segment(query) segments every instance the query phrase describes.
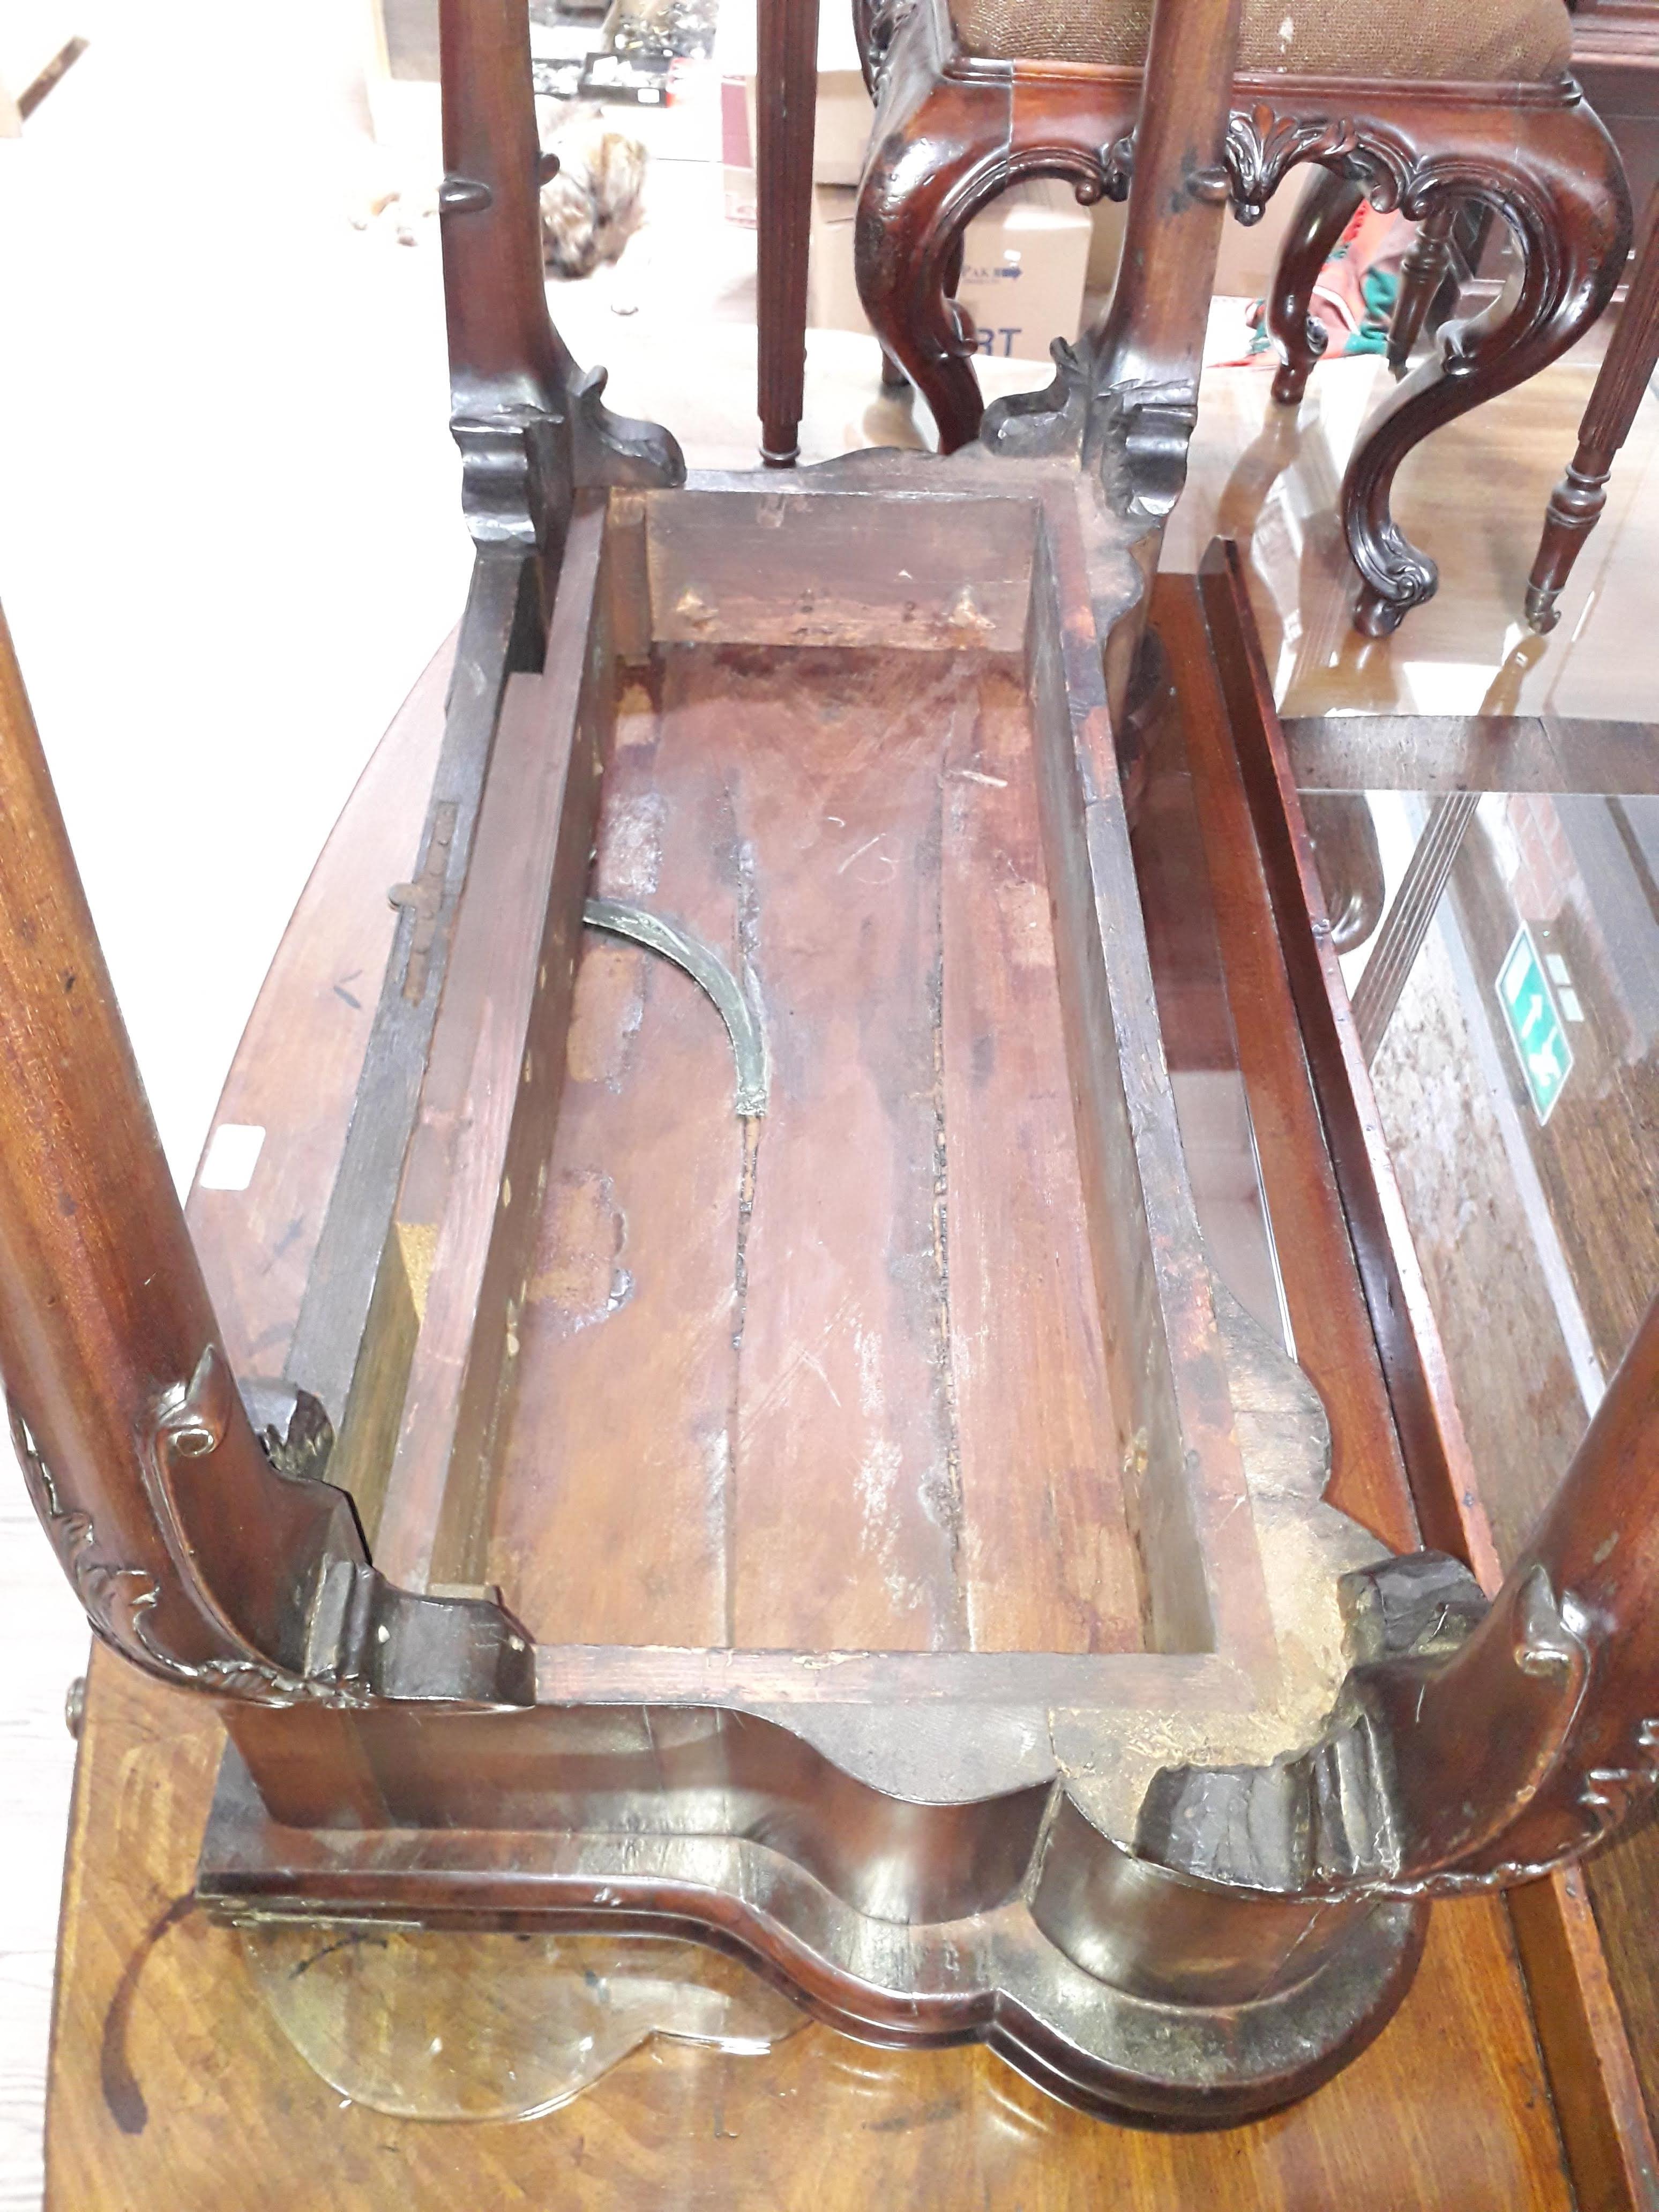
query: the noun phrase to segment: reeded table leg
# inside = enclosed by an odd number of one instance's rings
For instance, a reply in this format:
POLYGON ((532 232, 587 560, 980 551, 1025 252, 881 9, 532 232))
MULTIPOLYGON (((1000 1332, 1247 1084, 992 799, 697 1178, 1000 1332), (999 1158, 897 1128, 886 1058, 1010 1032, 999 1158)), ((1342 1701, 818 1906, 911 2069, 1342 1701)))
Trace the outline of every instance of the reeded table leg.
POLYGON ((758 0, 757 115, 758 390, 763 460, 768 467, 792 467, 797 459, 805 383, 807 270, 811 210, 818 13, 817 0, 758 0))
POLYGON ((1540 632, 1551 631, 1559 619, 1558 602, 1583 544, 1601 514, 1611 465, 1631 430, 1644 393, 1659 361, 1659 187, 1656 187, 1645 212, 1630 289, 1581 423, 1579 443, 1572 462, 1550 501, 1526 596, 1526 619, 1540 632))

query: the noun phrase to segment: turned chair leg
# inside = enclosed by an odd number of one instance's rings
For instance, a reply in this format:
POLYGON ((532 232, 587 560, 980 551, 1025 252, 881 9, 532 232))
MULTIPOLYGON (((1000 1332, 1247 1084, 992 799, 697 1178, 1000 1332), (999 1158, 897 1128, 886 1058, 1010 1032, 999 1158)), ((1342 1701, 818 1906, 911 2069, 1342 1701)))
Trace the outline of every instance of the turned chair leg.
POLYGON ((1296 405, 1302 400, 1311 370, 1327 349, 1328 333, 1310 311, 1311 295, 1325 262, 1363 201, 1364 187, 1336 171, 1320 168, 1309 179, 1285 235, 1266 304, 1265 325, 1281 357, 1272 386, 1273 398, 1283 405, 1296 405))
POLYGON ((1431 307, 1452 265, 1451 234, 1456 210, 1449 203, 1425 218, 1401 264, 1400 292, 1392 317, 1387 344, 1388 366, 1397 375, 1401 374, 1421 333, 1431 307))
POLYGON ((757 121, 758 405, 762 425, 762 459, 768 468, 793 467, 798 456, 805 384, 807 269, 811 211, 818 0, 759 0, 757 27, 757 121))
MULTIPOLYGON (((1424 362, 1382 404, 1350 462, 1341 493, 1342 526, 1363 583, 1353 617, 1361 633, 1376 637, 1391 633, 1410 609, 1433 596, 1439 578, 1433 561, 1407 538, 1390 512, 1393 480, 1404 457, 1430 433, 1534 374, 1561 356, 1606 307, 1625 264, 1629 245, 1629 204, 1618 158, 1600 123, 1587 107, 1559 110, 1534 143, 1522 137, 1504 163, 1491 162, 1476 194, 1460 180, 1457 198, 1478 197, 1509 221, 1522 251, 1522 282, 1510 307, 1501 301, 1473 321, 1447 325, 1436 357, 1424 362)), ((1443 211, 1443 194, 1413 190, 1409 172, 1401 199, 1430 200, 1428 216, 1443 211)), ((1420 176, 1437 149, 1419 147, 1412 167, 1420 176)))
POLYGON ((1579 441, 1572 463, 1551 498, 1527 591, 1525 615, 1534 629, 1547 634, 1559 621, 1558 602, 1583 544, 1602 513, 1612 464, 1628 435, 1659 358, 1659 191, 1656 187, 1648 204, 1630 288, 1582 422, 1579 441))

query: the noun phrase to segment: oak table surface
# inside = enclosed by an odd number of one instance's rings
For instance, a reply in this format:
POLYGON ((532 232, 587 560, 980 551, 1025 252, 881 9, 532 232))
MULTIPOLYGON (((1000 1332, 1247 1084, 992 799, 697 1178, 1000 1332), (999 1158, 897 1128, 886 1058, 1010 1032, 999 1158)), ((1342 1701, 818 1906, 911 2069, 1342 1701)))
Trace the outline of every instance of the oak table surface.
MULTIPOLYGON (((852 2208, 890 2201, 917 2208, 1175 2207, 1221 2202, 1267 2209, 1505 2212, 1573 2203, 1503 1903, 1478 1899, 1435 1909, 1420 1972, 1399 2015, 1350 2069, 1303 2105, 1244 2128, 1195 2135, 1119 2127, 1062 2108, 978 2046, 903 2054, 866 2048, 811 2025, 763 2056, 736 2056, 656 2039, 560 2112, 520 2124, 395 2120, 345 2100, 295 2052, 250 1978, 239 1936, 190 1907, 195 1862, 223 1736, 210 1709, 98 1652, 90 1675, 69 1846, 48 2100, 46 2204, 55 2212, 293 2208, 520 2204, 852 2208)), ((443 688, 441 655, 385 739, 319 861, 250 1021, 216 1118, 261 1126, 287 1155, 285 1212, 252 1250, 215 1233, 238 1210, 198 1190, 191 1216, 234 1361, 278 1372, 392 930, 384 888, 408 873, 443 688)))

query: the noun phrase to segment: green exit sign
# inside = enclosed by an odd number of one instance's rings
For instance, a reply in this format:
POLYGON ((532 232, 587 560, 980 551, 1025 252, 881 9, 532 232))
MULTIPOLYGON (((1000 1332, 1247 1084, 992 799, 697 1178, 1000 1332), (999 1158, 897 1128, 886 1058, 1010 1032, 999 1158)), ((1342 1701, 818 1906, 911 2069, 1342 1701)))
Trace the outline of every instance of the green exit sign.
POLYGON ((1520 1060, 1535 1115, 1540 1125, 1547 1122, 1571 1070, 1573 1058, 1556 1000, 1528 930, 1522 925, 1498 972, 1496 987, 1499 1004, 1520 1060))

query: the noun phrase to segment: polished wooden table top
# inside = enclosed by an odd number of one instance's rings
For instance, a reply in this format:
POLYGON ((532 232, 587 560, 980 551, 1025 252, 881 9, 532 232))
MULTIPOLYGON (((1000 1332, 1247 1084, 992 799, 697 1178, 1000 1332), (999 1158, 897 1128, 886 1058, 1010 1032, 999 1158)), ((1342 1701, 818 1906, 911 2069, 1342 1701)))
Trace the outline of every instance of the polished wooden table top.
POLYGON ((1422 1969, 1401 2014, 1352 2068, 1299 2107, 1241 2130, 1186 2135, 1120 2128, 1059 2106, 980 2047, 909 2053, 871 2050, 812 2025, 763 2056, 733 2056, 658 2039, 557 2112, 521 2124, 399 2121, 346 2101, 294 2051, 249 1977, 238 1935, 189 1908, 195 1858, 222 1737, 202 1708, 100 1653, 92 1672, 72 1832, 48 2122, 48 2204, 57 2212, 165 2206, 176 2212, 291 2212, 295 2206, 441 2208, 453 2205, 721 2207, 858 2212, 884 2203, 936 2211, 1184 2207, 1224 2203, 1279 2212, 1510 2212, 1572 2204, 1502 1903, 1489 1899, 1436 1908, 1422 1969))

